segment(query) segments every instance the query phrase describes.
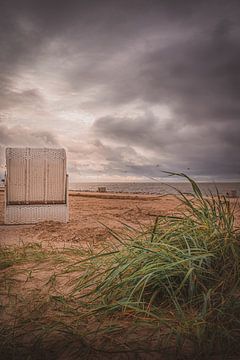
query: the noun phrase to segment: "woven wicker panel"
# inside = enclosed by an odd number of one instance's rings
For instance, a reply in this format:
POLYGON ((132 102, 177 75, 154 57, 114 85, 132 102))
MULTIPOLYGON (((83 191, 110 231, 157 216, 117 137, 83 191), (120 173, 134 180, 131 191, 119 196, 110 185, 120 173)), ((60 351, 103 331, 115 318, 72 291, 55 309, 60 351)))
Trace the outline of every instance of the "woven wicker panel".
POLYGON ((27 173, 28 181, 28 187, 27 189, 28 191, 26 200, 30 202, 30 203, 39 202, 44 203, 45 199, 45 180, 46 182, 45 175, 45 163, 46 161, 44 152, 40 151, 34 151, 34 154, 31 150, 28 159, 28 175, 27 173))
POLYGON ((27 189, 27 149, 21 149, 8 148, 6 151, 7 178, 7 201, 10 202, 14 201, 19 202, 26 201, 27 189))
POLYGON ((33 204, 62 203, 66 203, 66 154, 64 149, 45 149, 29 148, 25 149, 19 148, 9 148, 6 150, 7 168, 7 204, 33 204))
POLYGON ((55 205, 10 205, 6 206, 5 213, 5 224, 29 224, 41 222, 45 221, 49 221, 68 222, 68 206, 64 204, 55 205))
POLYGON ((46 175, 47 179, 46 184, 46 197, 48 201, 56 201, 65 202, 66 174, 66 157, 64 151, 60 152, 61 151, 57 152, 59 153, 53 152, 48 153, 47 158, 47 164, 46 175))

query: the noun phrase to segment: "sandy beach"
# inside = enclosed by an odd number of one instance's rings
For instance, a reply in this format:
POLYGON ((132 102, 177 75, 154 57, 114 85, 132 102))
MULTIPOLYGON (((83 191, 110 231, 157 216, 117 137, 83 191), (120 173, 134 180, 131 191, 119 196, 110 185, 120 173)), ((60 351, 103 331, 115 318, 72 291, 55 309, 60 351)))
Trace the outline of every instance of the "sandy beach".
MULTIPOLYGON (((18 328, 20 332, 13 341, 20 339, 20 344, 30 337, 30 342, 34 344, 34 337, 38 336, 45 354, 53 353, 55 357, 64 360, 83 358, 84 347, 80 346, 78 335, 80 329, 87 329, 90 334, 99 328, 99 319, 88 314, 82 319, 83 309, 79 304, 78 294, 83 294, 85 290, 73 290, 91 270, 88 263, 81 265, 81 260, 91 255, 93 250, 97 253, 105 248, 111 253, 116 240, 111 233, 110 229, 124 237, 125 232, 129 234, 128 226, 141 230, 154 224, 156 216, 160 215, 181 213, 183 208, 176 196, 136 195, 110 193, 74 192, 69 193, 69 223, 46 222, 30 225, 4 225, 4 191, 0 195, 1 212, 0 239, 2 257, 1 262, 1 282, 3 291, 0 299, 5 305, 2 325, 4 329, 8 327, 10 322, 18 316, 18 328), (61 338, 61 325, 58 329, 55 324, 63 324, 64 331, 68 329, 76 331, 66 338, 61 338), (46 342, 42 332, 38 333, 38 329, 44 324, 42 328, 54 329, 46 342), (78 357, 70 353, 73 348, 79 351, 78 357), (75 329, 76 322, 79 326, 75 329)), ((120 344, 124 344, 133 339, 132 348, 144 343, 146 336, 149 338, 145 348, 154 349, 155 338, 151 338, 152 334, 148 327, 139 327, 138 332, 131 327, 134 322, 129 311, 119 314, 116 320, 109 318, 103 322, 103 327, 113 322, 121 330, 109 338, 108 330, 101 332, 99 338, 95 334, 94 346, 88 359, 157 359, 164 359, 160 353, 148 353, 148 349, 140 358, 135 350, 126 357, 120 353, 115 355, 111 354, 111 347, 121 350, 120 344), (103 346, 109 346, 110 351, 109 356, 98 351, 103 346)), ((240 225, 239 203, 236 207, 236 226, 240 225)), ((89 347, 92 342, 91 335, 87 335, 86 340, 89 347)), ((99 259, 95 274, 103 267, 99 259)), ((35 350, 28 349, 28 341, 24 350, 35 354, 35 350)), ((12 336, 6 339, 12 344, 12 336)), ((234 204, 237 199, 230 199, 234 204)), ((151 327, 155 324, 152 318, 151 327)), ((167 317, 170 309, 166 309, 167 317)), ((8 357, 8 349, 4 352, 8 357)), ((133 238, 138 233, 134 231, 133 238)), ((26 359, 24 354, 20 359, 26 359)), ((190 353, 191 349, 185 349, 190 353)))
MULTIPOLYGON (((174 214, 181 211, 178 199, 173 195, 162 196, 148 195, 137 195, 106 193, 80 192, 69 192, 69 222, 65 224, 54 222, 45 222, 33 225, 4 225, 4 192, 0 191, 0 205, 1 209, 0 214, 0 243, 8 245, 18 244, 22 242, 43 242, 62 247, 65 244, 89 243, 93 244, 98 243, 107 239, 111 242, 112 236, 109 232, 108 228, 118 231, 122 231, 126 224, 137 228, 150 225, 154 220, 157 215, 174 214)), ((240 222, 239 207, 239 203, 236 209, 236 225, 239 226, 240 222)), ((234 202, 235 198, 230 200, 234 202)))
POLYGON ((30 242, 41 241, 54 243, 60 246, 67 242, 68 244, 72 243, 85 242, 95 243, 104 240, 110 236, 109 231, 104 225, 115 230, 119 230, 125 227, 123 223, 137 227, 141 225, 147 225, 154 221, 155 215, 169 213, 175 211, 178 204, 176 197, 172 196, 163 196, 137 195, 86 193, 73 192, 69 194, 69 222, 65 224, 54 222, 45 222, 33 225, 4 225, 4 192, 0 192, 0 199, 1 208, 0 217, 1 221, 0 234, 0 243, 9 245, 21 242, 30 242))

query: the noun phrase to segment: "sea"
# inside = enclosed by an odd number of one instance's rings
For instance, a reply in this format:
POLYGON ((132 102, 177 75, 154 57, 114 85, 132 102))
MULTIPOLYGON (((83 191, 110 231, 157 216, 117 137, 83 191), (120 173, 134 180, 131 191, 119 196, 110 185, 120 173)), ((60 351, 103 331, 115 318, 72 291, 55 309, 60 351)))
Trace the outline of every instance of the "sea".
MULTIPOLYGON (((105 187, 107 192, 119 193, 142 194, 158 194, 162 195, 171 194, 176 194, 178 189, 179 190, 184 193, 192 193, 192 189, 190 183, 186 182, 167 183, 163 182, 85 182, 79 183, 70 183, 69 188, 74 191, 91 192, 97 192, 99 187, 105 187)), ((240 196, 240 182, 198 182, 198 186, 199 186, 203 194, 206 195, 211 193, 215 195, 217 192, 222 195, 240 196)))

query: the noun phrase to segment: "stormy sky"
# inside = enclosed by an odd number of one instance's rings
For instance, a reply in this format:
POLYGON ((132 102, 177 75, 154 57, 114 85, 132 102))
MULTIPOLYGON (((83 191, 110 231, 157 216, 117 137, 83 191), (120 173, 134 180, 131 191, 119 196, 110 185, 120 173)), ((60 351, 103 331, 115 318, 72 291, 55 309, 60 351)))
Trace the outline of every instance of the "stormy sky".
POLYGON ((220 1, 142 0, 80 0, 76 1, 46 0, 0 0, 0 130, 1 172, 4 172, 4 147, 9 146, 66 147, 68 155, 68 169, 71 181, 142 181, 163 176, 161 170, 179 171, 184 172, 200 180, 239 180, 240 176, 240 20, 240 2, 231 0, 220 1))

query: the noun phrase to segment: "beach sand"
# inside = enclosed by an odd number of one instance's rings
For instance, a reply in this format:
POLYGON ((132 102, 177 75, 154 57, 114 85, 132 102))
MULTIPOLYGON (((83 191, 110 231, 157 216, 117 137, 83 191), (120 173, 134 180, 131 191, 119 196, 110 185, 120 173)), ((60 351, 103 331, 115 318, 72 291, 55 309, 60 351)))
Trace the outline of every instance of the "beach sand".
MULTIPOLYGON (((69 197, 69 222, 65 224, 54 222, 46 222, 33 225, 3 225, 4 213, 4 192, 0 191, 0 244, 12 245, 24 242, 39 242, 49 243, 61 247, 67 243, 69 245, 81 243, 98 243, 107 239, 113 239, 108 228, 121 232, 125 228, 125 224, 132 226, 138 229, 142 226, 146 226, 153 224, 157 215, 174 214, 181 211, 178 199, 173 195, 162 196, 146 195, 137 195, 106 193, 96 193, 70 192, 69 197)), ((239 207, 238 203, 236 214, 236 224, 240 225, 239 207)))
MULTIPOLYGON (((7 264, 1 271, 1 280, 4 285, 1 300, 2 304, 7 304, 4 313, 3 329, 9 325, 11 318, 16 319, 16 314, 18 314, 19 329, 27 334, 27 339, 35 342, 44 321, 50 330, 53 324, 66 322, 66 324, 75 329, 77 324, 81 324, 82 308, 72 301, 71 294, 73 284, 83 275, 80 269, 75 272, 65 271, 67 266, 80 262, 82 247, 93 245, 94 250, 102 249, 103 241, 115 242, 114 238, 110 233, 108 227, 121 234, 126 230, 125 223, 138 229, 153 224, 157 215, 174 214, 183 211, 175 195, 162 196, 115 194, 83 193, 71 192, 69 198, 70 221, 66 224, 51 222, 46 222, 33 225, 3 225, 4 193, 0 191, 0 214, 1 218, 0 231, 0 244, 12 246, 24 243, 41 243, 42 245, 25 258, 21 258, 21 251, 12 249, 15 263, 8 265, 7 260, 3 257, 2 264, 7 264), (74 249, 79 246, 81 252, 67 251, 60 252, 63 247, 74 249), (68 299, 66 304, 56 300, 62 297, 68 299), (52 248, 59 251, 58 255, 51 253, 52 248), (66 309, 71 309, 71 316, 66 319, 68 313, 66 309), (41 257, 43 247, 47 257, 41 257), (15 261, 20 253, 20 262, 15 261), (38 319, 35 314, 40 314, 38 319)), ((59 345, 60 341, 67 349, 60 359, 73 359, 68 350, 74 346, 81 352, 81 344, 74 342, 75 337, 58 338, 55 333, 51 332, 44 346, 48 346, 55 358, 60 358, 58 354, 62 349, 59 345), (68 340, 72 344, 69 348, 68 340)), ((125 319, 121 319, 120 323, 124 330, 121 334, 116 336, 111 342, 117 344, 126 341, 129 334, 132 342, 137 337, 141 344, 149 338, 148 329, 142 329, 138 332, 129 333, 129 321, 128 315, 125 319)), ((146 355, 141 359, 162 359, 159 353, 146 355)), ((99 323, 91 317, 89 329, 93 330, 95 325, 99 328, 99 323)), ((136 359, 137 355, 133 353, 128 355, 129 359, 136 359)), ((111 359, 127 359, 117 354, 111 359)), ((239 208, 238 204, 237 220, 240 224, 239 208)), ((105 335, 105 345, 109 338, 109 334, 105 335)), ((89 325, 84 323, 84 332, 89 325)), ((11 332, 11 342, 15 339, 11 332)), ((99 339, 96 347, 102 343, 99 339)), ((26 247, 19 247, 25 252, 26 247)), ((95 354, 91 358, 95 358, 95 354)))

